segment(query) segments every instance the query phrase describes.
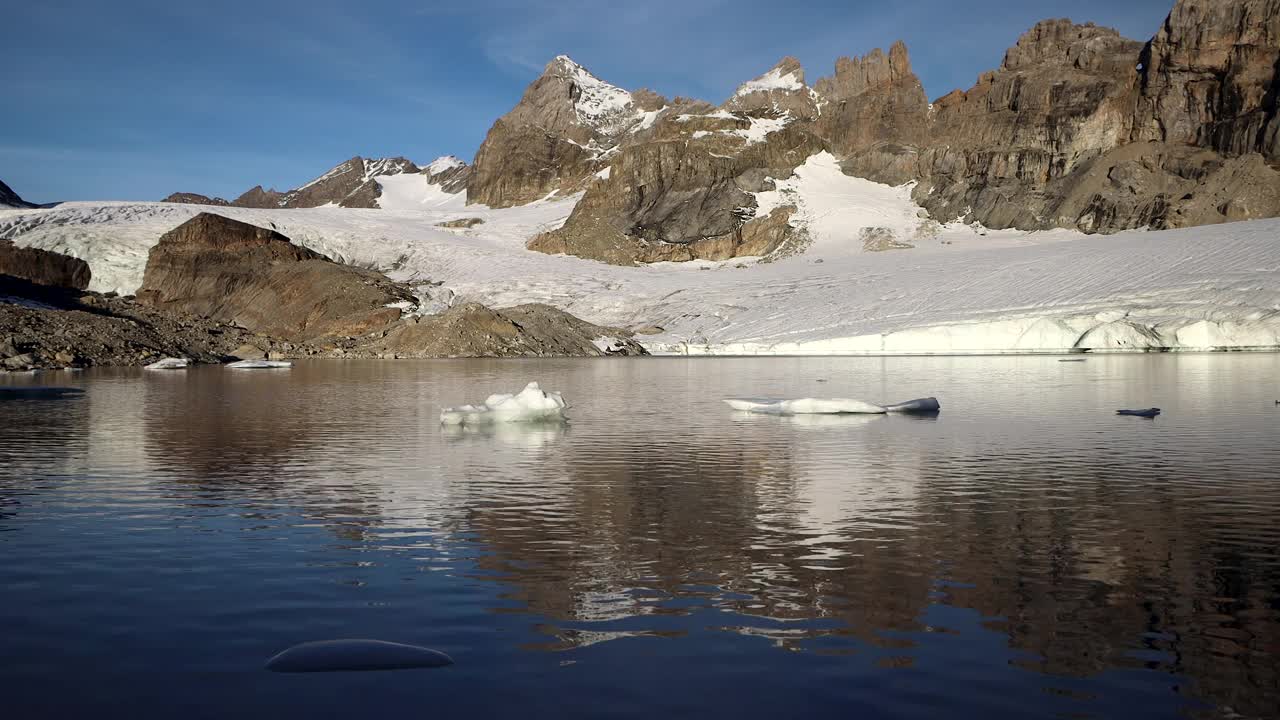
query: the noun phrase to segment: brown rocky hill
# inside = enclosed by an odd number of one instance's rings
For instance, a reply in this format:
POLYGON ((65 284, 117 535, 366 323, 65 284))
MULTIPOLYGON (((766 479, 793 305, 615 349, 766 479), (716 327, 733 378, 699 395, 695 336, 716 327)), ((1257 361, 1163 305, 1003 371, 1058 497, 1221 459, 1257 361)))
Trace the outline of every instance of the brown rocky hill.
POLYGON ((279 233, 214 214, 202 213, 162 236, 149 255, 142 284, 137 293, 139 301, 161 308, 227 321, 263 334, 297 341, 361 335, 388 327, 402 315, 393 304, 413 301, 413 293, 376 272, 339 264, 295 244, 279 233))
POLYGON ((902 44, 858 58, 837 60, 834 75, 807 86, 800 65, 790 57, 743 87, 718 109, 692 104, 658 113, 643 132, 582 140, 583 125, 566 109, 576 93, 559 60, 552 64, 511 114, 498 121, 477 158, 474 184, 500 203, 526 202, 552 189, 586 191, 564 227, 531 240, 530 248, 624 264, 697 258, 719 259, 781 249, 803 232, 778 214, 755 218, 753 193, 767 188, 767 177, 785 177, 815 151, 828 150, 841 159, 845 173, 895 185, 915 181, 914 199, 940 222, 962 219, 995 228, 1043 229, 1059 227, 1107 233, 1136 227, 1173 228, 1280 215, 1280 0, 1179 0, 1161 30, 1146 44, 1107 28, 1055 19, 1038 23, 1009 49, 1000 67, 982 75, 974 86, 929 103, 902 44), (505 177, 488 152, 522 158, 518 169, 505 177), (556 130, 538 138, 533 131, 513 132, 512 127, 536 128, 544 115, 556 130), (540 152, 560 144, 599 152, 540 152))
POLYGON ((409 288, 373 271, 338 264, 293 243, 278 232, 204 212, 164 235, 151 250, 137 300, 79 292, 89 279, 83 262, 49 252, 0 246, 0 341, 10 338, 14 351, 10 369, 78 364, 145 364, 160 355, 178 355, 209 362, 235 357, 480 357, 645 355, 629 331, 590 324, 543 304, 496 310, 465 303, 437 315, 419 317, 405 312, 418 304, 409 288))

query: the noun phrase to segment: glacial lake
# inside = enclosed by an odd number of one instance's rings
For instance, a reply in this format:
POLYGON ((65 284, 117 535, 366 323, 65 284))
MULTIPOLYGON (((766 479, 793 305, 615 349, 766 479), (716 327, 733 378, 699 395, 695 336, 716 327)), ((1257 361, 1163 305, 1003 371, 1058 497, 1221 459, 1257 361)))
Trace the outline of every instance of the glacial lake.
POLYGON ((1052 357, 301 362, 286 371, 233 371, 211 366, 167 373, 118 368, 0 379, 0 384, 77 385, 83 397, 0 402, 0 705, 6 718, 487 718, 1085 717, 1089 718, 1278 717, 1280 706, 1280 354, 1093 356, 1079 364, 1052 357), (392 672, 281 674, 262 669, 269 657, 296 643, 333 638, 375 638, 424 645, 452 655, 452 668, 392 672), (521 389, 530 379, 566 394, 570 424, 447 431, 438 424, 438 409, 521 389), (719 400, 731 396, 837 396, 891 403, 933 394, 943 405, 937 417, 783 417, 738 415, 719 400), (1156 420, 1114 416, 1115 409, 1154 406, 1165 412, 1156 420))

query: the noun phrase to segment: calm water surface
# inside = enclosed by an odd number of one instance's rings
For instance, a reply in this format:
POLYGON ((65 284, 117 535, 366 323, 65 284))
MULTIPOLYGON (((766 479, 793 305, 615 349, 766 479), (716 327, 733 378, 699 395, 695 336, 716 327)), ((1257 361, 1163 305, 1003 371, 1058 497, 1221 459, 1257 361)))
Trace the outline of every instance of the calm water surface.
POLYGON ((1049 358, 789 359, 317 362, 260 374, 205 367, 178 373, 107 370, 39 376, 39 383, 84 386, 76 400, 0 402, 0 706, 5 717, 557 717, 1278 717, 1280 707, 1280 356, 1276 355, 1093 357, 1081 365, 1049 358), (456 667, 429 671, 284 675, 262 671, 264 660, 298 641, 367 636, 426 645, 452 654, 456 667), (534 378, 572 403, 570 425, 445 432, 438 424, 438 408, 518 389, 534 378), (936 394, 945 408, 937 417, 790 418, 737 415, 718 400, 734 395, 845 396, 885 402, 936 394), (1155 421, 1113 416, 1116 408, 1157 405, 1166 413, 1155 421))

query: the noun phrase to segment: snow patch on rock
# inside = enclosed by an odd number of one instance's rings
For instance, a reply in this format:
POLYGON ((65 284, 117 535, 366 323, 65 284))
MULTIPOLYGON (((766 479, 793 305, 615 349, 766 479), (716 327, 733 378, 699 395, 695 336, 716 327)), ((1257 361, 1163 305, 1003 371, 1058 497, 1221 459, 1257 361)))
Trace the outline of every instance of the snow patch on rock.
POLYGON ((758 78, 747 82, 740 86, 735 93, 735 97, 741 97, 758 92, 768 92, 777 90, 786 91, 797 91, 804 88, 804 83, 792 72, 783 73, 781 68, 774 68, 758 78))

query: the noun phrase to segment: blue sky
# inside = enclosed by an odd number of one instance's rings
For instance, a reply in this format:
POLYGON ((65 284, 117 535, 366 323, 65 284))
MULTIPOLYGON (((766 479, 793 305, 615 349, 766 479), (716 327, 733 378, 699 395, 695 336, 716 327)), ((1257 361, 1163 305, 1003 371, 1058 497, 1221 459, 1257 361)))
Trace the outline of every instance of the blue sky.
POLYGON ((801 59, 810 82, 831 72, 835 59, 905 40, 930 97, 970 86, 980 71, 997 67, 1006 48, 1039 18, 1064 17, 1116 27, 1132 38, 1147 39, 1158 29, 1173 0, 851 0, 629 0, 484 0, 450 1, 219 0, 192 4, 167 0, 5 0, 0 29, 6 103, 0 111, 0 177, 27 200, 154 199, 179 190, 232 197, 258 183, 283 189, 298 185, 353 155, 402 155, 423 163, 443 153, 470 159, 494 119, 509 109, 550 58, 564 52, 612 84, 718 101, 787 54, 801 59))

